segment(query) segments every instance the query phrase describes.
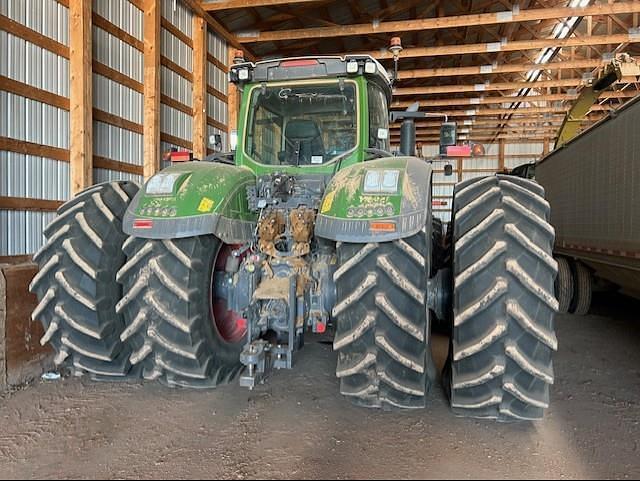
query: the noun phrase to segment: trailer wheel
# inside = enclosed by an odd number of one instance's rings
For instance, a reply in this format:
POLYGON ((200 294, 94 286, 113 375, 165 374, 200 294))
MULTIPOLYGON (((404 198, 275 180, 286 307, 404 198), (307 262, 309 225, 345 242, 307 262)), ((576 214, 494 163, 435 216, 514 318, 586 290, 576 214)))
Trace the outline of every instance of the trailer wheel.
POLYGON ((569 260, 565 257, 560 257, 556 258, 559 268, 558 275, 555 286, 555 290, 556 296, 559 302, 559 313, 564 314, 568 314, 574 299, 574 275, 569 260))
POLYGON ((337 376, 341 382, 340 392, 358 405, 373 408, 425 408, 426 395, 435 375, 430 350, 430 322, 426 299, 427 282, 431 261, 430 254, 431 240, 427 233, 422 232, 411 238, 387 243, 354 244, 342 243, 338 246, 339 267, 334 276, 338 297, 333 314, 337 326, 334 347, 338 354, 337 376))
POLYGON ((224 270, 230 248, 211 235, 191 238, 164 241, 129 238, 124 247, 128 260, 117 276, 118 282, 122 283, 125 294, 116 309, 124 315, 127 327, 121 338, 132 346, 131 364, 143 366, 143 374, 146 380, 157 380, 171 387, 207 389, 232 381, 241 371, 240 356, 246 331, 246 322, 239 314, 229 311, 224 300, 215 296, 216 274, 224 270))
POLYGON ((461 416, 496 419, 503 421, 540 419, 549 403, 549 389, 554 380, 552 356, 558 345, 554 329, 554 316, 559 306, 554 294, 554 282, 559 268, 552 256, 555 233, 549 222, 550 208, 544 197, 544 190, 537 184, 528 180, 498 175, 460 184, 455 192, 454 211, 454 310, 453 335, 444 380, 454 414, 461 416))
POLYGON ((55 365, 60 366, 71 366, 77 376, 88 372, 93 379, 124 378, 131 370, 129 346, 121 342, 119 337, 124 328, 124 320, 114 309, 121 296, 121 288, 115 281, 116 272, 126 261, 121 247, 126 237, 122 230, 122 219, 128 205, 138 190, 138 186, 130 181, 97 185, 84 191, 59 209, 57 218, 44 230, 47 242, 34 257, 40 268, 29 289, 38 296, 39 303, 32 316, 34 320, 41 320, 45 330, 41 344, 51 343, 55 351, 55 365))
POLYGON ((575 275, 574 302, 572 313, 579 316, 586 316, 589 312, 591 308, 593 293, 593 277, 591 272, 585 265, 578 261, 574 263, 575 275))

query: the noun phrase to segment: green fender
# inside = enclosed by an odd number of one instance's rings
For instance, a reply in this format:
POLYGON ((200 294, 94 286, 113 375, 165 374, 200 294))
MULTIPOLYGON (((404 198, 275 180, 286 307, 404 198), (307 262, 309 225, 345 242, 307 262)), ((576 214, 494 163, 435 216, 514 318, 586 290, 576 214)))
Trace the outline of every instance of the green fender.
POLYGON ((316 236, 336 241, 357 243, 372 242, 385 242, 413 236, 426 227, 430 228, 432 207, 431 198, 431 186, 433 171, 431 165, 420 159, 411 157, 389 157, 354 165, 338 172, 328 186, 321 206, 315 230, 316 236), (365 191, 365 180, 368 172, 379 171, 381 180, 387 172, 387 178, 392 180, 397 176, 397 187, 380 187, 379 192, 365 191))
POLYGON ((224 242, 230 244, 237 244, 251 240, 255 231, 257 216, 248 209, 247 186, 255 186, 256 178, 252 171, 246 168, 226 164, 205 162, 193 162, 173 165, 150 179, 131 203, 124 218, 124 230, 129 235, 142 238, 155 239, 172 239, 214 234, 224 242), (161 194, 154 194, 153 187, 163 183, 168 188, 161 194))

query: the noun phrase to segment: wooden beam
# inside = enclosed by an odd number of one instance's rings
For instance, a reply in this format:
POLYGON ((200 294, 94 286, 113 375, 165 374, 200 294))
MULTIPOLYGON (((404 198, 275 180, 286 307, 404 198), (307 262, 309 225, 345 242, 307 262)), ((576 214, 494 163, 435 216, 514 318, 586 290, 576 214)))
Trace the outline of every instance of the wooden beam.
POLYGON ((0 89, 33 100, 56 107, 63 110, 69 111, 70 106, 69 99, 55 94, 12 79, 4 76, 0 76, 0 89))
POLYGON ((144 85, 119 72, 101 63, 94 60, 93 63, 93 71, 94 73, 105 77, 129 88, 139 93, 144 94, 144 85))
POLYGON ((160 98, 161 98, 161 103, 172 108, 181 112, 191 117, 194 115, 193 108, 174 99, 166 95, 162 94, 160 98))
POLYGON ((207 38, 208 30, 206 22, 200 17, 194 15, 193 20, 193 131, 193 151, 195 159, 204 159, 207 157, 208 137, 207 111, 208 87, 208 82, 207 78, 208 66, 207 54, 208 50, 208 40, 207 38))
MULTIPOLYGON (((640 36, 626 33, 624 34, 571 37, 564 39, 551 38, 536 40, 525 40, 488 43, 462 44, 428 47, 413 47, 405 48, 400 56, 404 59, 411 58, 480 54, 506 52, 517 52, 550 48, 589 47, 589 46, 630 43, 640 43, 640 36)), ((380 60, 391 60, 394 56, 386 50, 374 50, 365 52, 347 52, 339 55, 357 54, 369 55, 380 60)))
POLYGON ((182 148, 186 150, 193 150, 193 143, 190 141, 164 133, 161 133, 161 139, 162 141, 182 148))
POLYGON ((602 66, 606 63, 602 60, 573 60, 575 61, 557 62, 553 62, 542 65, 530 63, 520 64, 512 64, 494 65, 490 64, 479 66, 423 69, 405 70, 399 71, 400 81, 419 79, 447 77, 464 76, 497 75, 513 73, 524 73, 540 69, 547 71, 552 71, 578 69, 594 69, 602 66))
MULTIPOLYGON (((529 82, 520 82, 486 83, 470 85, 443 85, 428 87, 396 88, 394 91, 394 96, 409 96, 439 94, 458 93, 477 93, 493 91, 509 91, 527 89, 566 88, 575 88, 585 85, 585 81, 581 78, 568 78, 570 79, 529 82)), ((629 84, 630 83, 637 83, 637 78, 624 78, 619 83, 629 84)), ((505 97, 507 102, 509 101, 508 97, 505 97)))
MULTIPOLYGON (((171 34, 185 44, 191 48, 193 48, 194 44, 194 40, 185 34, 177 27, 168 20, 162 16, 161 21, 161 26, 171 34)), ((203 21, 202 17, 199 17, 195 14, 193 20, 197 18, 203 21)))
POLYGON ((70 3, 69 10, 69 46, 70 57, 69 61, 70 77, 70 186, 72 195, 84 190, 93 184, 93 123, 92 119, 93 103, 92 52, 92 0, 77 0, 70 3))
POLYGON ((190 82, 193 82, 193 74, 168 58, 164 56, 161 56, 160 62, 162 66, 163 66, 175 73, 179 75, 190 82))
POLYGON ((160 81, 161 47, 161 12, 159 3, 155 0, 144 0, 144 122, 143 174, 146 180, 160 171, 161 161, 160 113, 161 89, 160 81))
POLYGON ((116 161, 102 157, 94 156, 94 167, 96 168, 121 172, 143 176, 143 167, 134 165, 127 163, 116 161))
POLYGON ((112 35, 118 39, 142 52, 143 51, 144 43, 112 23, 96 13, 93 13, 92 17, 94 26, 99 28, 112 35))
MULTIPOLYGON (((488 105, 499 105, 523 102, 527 103, 550 102, 568 102, 577 99, 578 95, 562 94, 552 94, 548 95, 512 96, 502 96, 480 97, 466 98, 434 99, 420 100, 420 108, 436 107, 459 106, 488 105)), ((634 98, 640 94, 638 91, 627 90, 623 91, 609 91, 603 92, 600 98, 604 100, 623 99, 629 99, 634 98)), ((396 101, 389 106, 393 109, 406 108, 414 104, 414 101, 396 101)))
MULTIPOLYGON (((225 39, 228 43, 237 49, 241 49, 245 52, 245 56, 249 61, 256 61, 255 55, 245 47, 243 47, 237 39, 236 36, 231 33, 225 28, 206 11, 204 9, 200 0, 182 0, 184 4, 188 6, 194 13, 204 19, 212 29, 215 32, 221 37, 225 39)), ((147 0, 144 0, 146 5, 147 0)))
MULTIPOLYGON (((240 102, 240 94, 236 85, 232 83, 229 83, 228 94, 228 131, 229 141, 233 131, 237 130, 239 108, 240 102)), ((229 47, 228 54, 228 60, 229 66, 233 64, 235 53, 233 49, 229 47)))
POLYGON ((494 13, 487 13, 397 21, 351 25, 341 25, 333 27, 323 27, 266 32, 259 32, 257 36, 238 38, 239 43, 248 43, 285 41, 315 38, 330 38, 379 34, 395 34, 399 32, 425 31, 488 25, 493 25, 539 21, 551 19, 567 18, 577 16, 581 17, 636 13, 640 12, 640 1, 630 1, 612 4, 599 4, 581 8, 560 7, 556 8, 545 8, 522 10, 518 13, 510 11, 494 13))
POLYGON ((64 203, 60 201, 46 200, 27 198, 5 197, 0 196, 0 210, 27 211, 39 211, 54 212, 64 203))
POLYGON ((63 162, 70 162, 70 154, 68 150, 32 143, 5 137, 0 137, 0 151, 5 151, 38 157, 42 157, 63 162))
MULTIPOLYGON (((534 133, 538 133, 542 134, 549 133, 554 134, 559 131, 561 125, 557 123, 551 126, 545 126, 515 127, 505 128, 500 131, 503 133, 513 134, 534 133)), ((460 127, 458 130, 458 136, 477 135, 483 135, 495 133, 498 129, 497 127, 487 128, 460 127)), ((421 128, 416 130, 417 135, 440 135, 440 129, 436 128, 421 128)), ((391 137, 400 137, 400 130, 394 129, 391 133, 391 137)))
MULTIPOLYGON (((493 136, 472 137, 475 142, 494 143, 502 139, 506 140, 508 144, 520 144, 539 143, 543 143, 546 137, 537 137, 515 138, 513 136, 501 135, 497 137, 493 136)), ((439 136, 431 136, 427 137, 418 137, 416 142, 421 142, 430 145, 438 145, 440 140, 439 136)), ((399 139, 392 139, 392 146, 399 145, 399 139)))
MULTIPOLYGON (((58 42, 29 28, 24 25, 9 18, 3 15, 0 15, 0 29, 10 33, 10 34, 34 44, 43 48, 64 58, 69 58, 69 48, 58 42)), ((4 51, 2 55, 7 55, 4 51)))
POLYGON ((506 161, 506 142, 503 138, 499 142, 499 152, 498 167, 501 172, 505 169, 506 161))
POLYGON ((143 125, 133 122, 123 118, 95 108, 93 110, 93 118, 94 120, 142 135, 144 135, 144 129, 143 125))
POLYGON ((267 7, 271 7, 275 6, 308 3, 316 3, 320 0, 222 0, 218 1, 202 2, 202 8, 207 12, 215 11, 248 8, 267 7))
MULTIPOLYGON (((515 109, 508 108, 486 109, 454 110, 437 111, 438 114, 446 115, 450 117, 470 117, 485 116, 522 115, 543 114, 565 114, 570 109, 567 107, 527 107, 515 109)), ((605 106, 596 105, 590 110, 594 111, 607 112, 616 110, 605 106)))

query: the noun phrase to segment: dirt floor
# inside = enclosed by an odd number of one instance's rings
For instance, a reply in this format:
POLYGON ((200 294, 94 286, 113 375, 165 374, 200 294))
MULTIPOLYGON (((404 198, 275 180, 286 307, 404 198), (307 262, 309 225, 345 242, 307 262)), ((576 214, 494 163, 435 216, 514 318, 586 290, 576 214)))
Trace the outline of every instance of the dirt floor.
MULTIPOLYGON (((457 419, 449 411, 440 386, 431 394, 431 408, 423 412, 385 413, 355 408, 340 397, 333 373, 335 358, 329 345, 311 339, 293 371, 276 373, 267 386, 251 394, 234 385, 211 392, 172 391, 155 384, 139 385, 98 384, 76 379, 33 385, 0 398, 0 478, 26 479, 63 478, 163 478, 172 479, 195 478, 317 478, 322 479, 387 478, 526 478, 640 478, 640 303, 615 296, 600 297, 592 315, 586 318, 562 317, 557 320, 561 348, 556 361, 557 380, 552 407, 545 421, 534 424, 497 425, 491 422, 457 419)), ((444 362, 447 340, 441 336, 436 339, 437 360, 444 362)))

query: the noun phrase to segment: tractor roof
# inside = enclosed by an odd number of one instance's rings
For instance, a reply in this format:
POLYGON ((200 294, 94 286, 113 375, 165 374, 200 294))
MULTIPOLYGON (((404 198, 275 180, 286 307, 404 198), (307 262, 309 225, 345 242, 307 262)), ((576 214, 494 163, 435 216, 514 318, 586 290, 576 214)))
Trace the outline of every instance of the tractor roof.
POLYGON ((364 75, 370 77, 383 88, 389 97, 391 97, 392 82, 386 70, 376 59, 367 55, 350 55, 345 57, 331 56, 304 57, 276 59, 263 61, 255 63, 247 62, 231 66, 231 82, 239 84, 332 78, 341 78, 364 75))

